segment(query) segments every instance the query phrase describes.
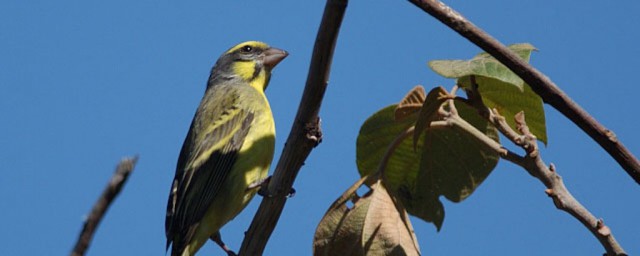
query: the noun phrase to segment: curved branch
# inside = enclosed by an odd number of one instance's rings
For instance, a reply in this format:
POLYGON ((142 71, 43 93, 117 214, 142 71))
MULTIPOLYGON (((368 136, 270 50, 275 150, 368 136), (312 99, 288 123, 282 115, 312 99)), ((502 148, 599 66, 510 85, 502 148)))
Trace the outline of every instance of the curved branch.
POLYGON ((93 207, 89 215, 84 222, 83 228, 74 247, 74 248, 70 255, 73 256, 80 256, 85 254, 91 242, 93 236, 98 226, 107 210, 123 187, 128 177, 133 170, 138 159, 138 155, 133 157, 121 160, 116 168, 116 170, 100 197, 93 207))
POLYGON ((347 5, 348 0, 327 0, 322 19, 315 43, 305 88, 296 116, 282 153, 268 186, 268 196, 264 197, 244 239, 239 254, 243 255, 262 255, 267 242, 275 227, 286 202, 286 196, 291 189, 294 181, 305 160, 312 150, 321 140, 320 120, 318 115, 321 104, 328 82, 333 54, 339 30, 347 5))
POLYGON ((476 26, 450 7, 437 0, 408 0, 412 3, 445 24, 494 57, 523 79, 544 101, 559 111, 572 121, 593 139, 613 157, 619 164, 636 182, 640 184, 640 161, 618 140, 613 132, 602 125, 577 104, 547 77, 539 71, 524 61, 494 38, 476 26))
POLYGON ((515 131, 508 125, 503 117, 494 110, 490 112, 489 121, 508 139, 526 151, 526 155, 524 157, 507 150, 499 143, 491 139, 463 119, 456 115, 452 115, 448 117, 443 121, 433 122, 432 125, 443 126, 451 126, 465 131, 472 135, 486 146, 495 151, 504 159, 522 167, 531 175, 540 180, 545 186, 547 195, 551 197, 556 207, 570 214, 585 226, 598 240, 606 250, 606 255, 627 255, 615 239, 611 231, 604 223, 602 219, 598 219, 573 197, 564 184, 561 177, 557 173, 554 166, 547 167, 540 155, 538 151, 536 137, 530 133, 524 119, 524 113, 520 112, 516 117, 516 122, 519 126, 519 130, 522 135, 515 131))
POLYGON ((530 133, 525 121, 524 112, 519 112, 515 117, 518 130, 523 135, 520 135, 510 128, 502 117, 496 115, 495 120, 499 122, 492 122, 509 133, 504 135, 524 149, 527 153, 521 166, 527 170, 532 175, 537 178, 544 184, 547 189, 545 191, 548 196, 552 198, 556 208, 567 212, 583 224, 599 241, 606 250, 606 255, 627 255, 621 246, 615 239, 610 229, 604 223, 602 219, 598 219, 592 214, 576 199, 572 195, 565 186, 561 177, 557 172, 553 164, 547 166, 540 156, 536 137, 530 133))
MULTIPOLYGON (((606 250, 606 255, 626 255, 623 249, 618 243, 613 236, 610 229, 604 225, 603 219, 598 220, 582 205, 571 194, 566 187, 552 164, 548 167, 542 159, 538 150, 537 138, 531 133, 525 121, 525 116, 524 112, 520 112, 515 116, 515 120, 518 132, 510 127, 503 116, 498 113, 497 109, 489 109, 483 102, 477 90, 477 86, 472 76, 472 81, 473 87, 467 92, 472 105, 509 140, 524 150, 526 154, 524 157, 508 151, 507 155, 499 152, 500 148, 493 146, 494 150, 500 153, 502 158, 522 167, 531 175, 541 181, 545 186, 547 195, 552 198, 556 208, 567 212, 579 221, 596 237, 606 250)), ((491 140, 482 133, 478 133, 476 129, 465 121, 456 116, 459 121, 457 126, 469 131, 481 141, 491 140)), ((490 145, 492 143, 484 143, 490 145)))

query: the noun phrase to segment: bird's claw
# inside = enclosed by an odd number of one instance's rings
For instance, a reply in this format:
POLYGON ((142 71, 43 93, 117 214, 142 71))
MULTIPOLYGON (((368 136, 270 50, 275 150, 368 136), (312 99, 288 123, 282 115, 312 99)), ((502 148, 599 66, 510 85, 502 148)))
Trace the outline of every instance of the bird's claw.
MULTIPOLYGON (((248 189, 254 189, 258 187, 259 187, 257 194, 264 197, 273 197, 273 195, 269 193, 268 189, 268 185, 270 181, 272 176, 268 176, 268 177, 257 181, 252 183, 249 185, 248 189)), ((294 196, 296 192, 295 188, 291 188, 289 192, 287 193, 286 198, 290 198, 294 196)))
POLYGON ((226 245, 222 240, 219 232, 217 232, 211 236, 210 239, 220 246, 220 248, 224 250, 227 254, 229 256, 237 256, 237 254, 229 248, 226 245))

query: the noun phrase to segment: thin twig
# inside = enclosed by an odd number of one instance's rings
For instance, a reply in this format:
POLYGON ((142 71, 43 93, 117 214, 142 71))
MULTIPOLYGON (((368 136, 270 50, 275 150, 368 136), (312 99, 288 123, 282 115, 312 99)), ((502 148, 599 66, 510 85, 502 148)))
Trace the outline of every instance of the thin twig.
POLYGON ((449 111, 451 115, 458 115, 458 112, 454 102, 455 102, 455 96, 459 88, 459 86, 455 84, 449 93, 451 95, 448 97, 451 97, 447 100, 449 105, 449 111))
POLYGON ((265 247, 277 223, 286 202, 286 196, 291 189, 294 181, 305 160, 315 146, 321 141, 320 120, 318 115, 323 97, 328 83, 332 59, 339 30, 347 5, 348 0, 327 0, 322 19, 316 39, 304 92, 294 121, 281 156, 276 167, 268 188, 268 196, 264 197, 244 239, 238 255, 262 255, 265 247))
MULTIPOLYGON (((602 219, 598 219, 574 198, 565 186, 561 177, 557 172, 553 164, 547 166, 542 159, 538 149, 537 139, 530 133, 524 117, 524 112, 519 112, 515 118, 518 130, 523 137, 518 137, 510 138, 513 142, 519 144, 527 153, 521 166, 527 170, 532 175, 536 177, 544 184, 547 189, 545 191, 548 196, 552 198, 554 203, 557 208, 570 214, 584 225, 600 242, 606 251, 606 255, 626 255, 625 251, 615 239, 611 231, 604 223, 602 219)), ((504 118, 500 118, 502 127, 511 130, 510 134, 517 134, 505 123, 504 118)))
POLYGON ((640 161, 618 140, 613 132, 605 127, 578 105, 546 76, 523 60, 505 46, 481 29, 466 19, 462 15, 438 0, 408 0, 413 4, 425 11, 494 57, 523 79, 543 100, 565 115, 592 138, 616 160, 619 164, 636 182, 640 184, 640 161))
POLYGON ((553 200, 557 208, 570 214, 584 225, 600 242, 606 250, 606 255, 626 255, 622 247, 618 244, 610 230, 601 219, 597 219, 582 205, 575 199, 567 189, 553 166, 549 167, 543 161, 538 150, 536 137, 530 133, 524 119, 524 115, 522 111, 516 117, 519 133, 514 130, 506 123, 505 118, 501 116, 494 109, 489 117, 489 121, 508 139, 525 150, 526 154, 524 157, 505 149, 500 143, 496 142, 477 129, 457 115, 451 115, 446 117, 444 121, 432 122, 432 126, 451 126, 465 131, 472 135, 486 146, 499 154, 502 158, 522 167, 531 175, 537 178, 544 184, 547 189, 545 191, 553 200))
MULTIPOLYGON (((515 116, 515 120, 518 132, 511 128, 504 117, 500 115, 497 109, 489 109, 482 101, 477 85, 472 76, 472 87, 467 92, 469 98, 469 102, 508 139, 515 144, 523 149, 527 154, 523 157, 509 151, 505 156, 501 154, 502 158, 522 167, 531 175, 541 181, 545 186, 547 195, 553 198, 554 203, 557 208, 566 212, 573 216, 592 232, 592 233, 600 242, 606 250, 606 255, 626 255, 624 251, 612 235, 610 229, 606 226, 602 220, 598 220, 583 206, 573 197, 566 187, 552 164, 548 168, 542 159, 538 150, 537 138, 530 131, 525 121, 524 112, 520 112, 515 116)), ((484 142, 488 137, 480 133, 472 133, 474 135, 487 138, 478 138, 484 142)), ((468 129, 477 130, 469 124, 463 125, 468 129)))
POLYGON ((133 170, 138 159, 138 155, 130 158, 126 158, 120 161, 112 177, 101 195, 98 199, 84 223, 83 228, 74 247, 74 248, 70 255, 75 256, 85 255, 86 251, 90 244, 94 234, 105 213, 121 190, 130 174, 133 170))

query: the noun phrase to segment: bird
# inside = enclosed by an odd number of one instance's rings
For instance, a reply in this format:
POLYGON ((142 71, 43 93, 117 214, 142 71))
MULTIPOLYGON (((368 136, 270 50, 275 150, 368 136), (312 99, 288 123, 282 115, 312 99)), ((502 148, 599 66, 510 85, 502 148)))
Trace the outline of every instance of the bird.
POLYGON ((234 46, 229 49, 220 56, 211 70, 204 95, 196 111, 178 157, 175 175, 172 183, 168 200, 165 227, 167 241, 166 250, 171 247, 171 256, 193 256, 210 239, 217 243, 229 255, 236 255, 222 241, 219 230, 242 211, 258 190, 261 184, 265 181, 273 158, 275 141, 275 125, 270 106, 265 94, 274 67, 288 56, 287 52, 258 41, 247 41, 234 46))

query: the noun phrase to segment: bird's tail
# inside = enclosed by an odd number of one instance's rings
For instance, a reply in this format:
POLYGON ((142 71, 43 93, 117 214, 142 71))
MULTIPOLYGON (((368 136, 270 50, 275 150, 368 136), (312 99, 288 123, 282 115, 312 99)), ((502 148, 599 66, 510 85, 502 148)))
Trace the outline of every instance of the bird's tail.
POLYGON ((186 250, 175 247, 172 247, 171 254, 171 256, 190 256, 186 251, 186 250))
POLYGON ((171 256, 192 256, 188 251, 186 247, 175 242, 170 240, 167 241, 166 249, 167 253, 169 251, 169 247, 171 247, 171 256))

